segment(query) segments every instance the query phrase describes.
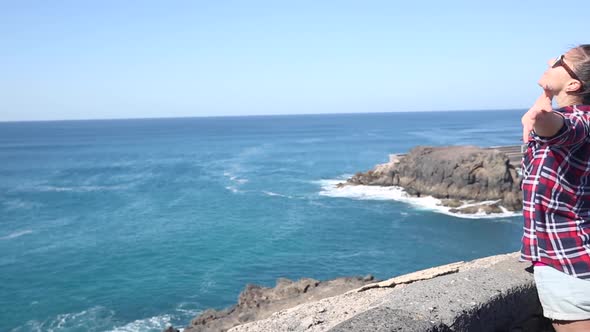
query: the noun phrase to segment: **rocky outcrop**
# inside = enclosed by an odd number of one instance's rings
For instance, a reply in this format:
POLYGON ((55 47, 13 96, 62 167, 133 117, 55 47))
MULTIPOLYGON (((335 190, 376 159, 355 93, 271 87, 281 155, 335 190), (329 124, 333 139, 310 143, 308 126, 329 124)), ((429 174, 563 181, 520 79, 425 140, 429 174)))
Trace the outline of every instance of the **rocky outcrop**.
POLYGON ((346 277, 325 281, 319 281, 314 279, 306 278, 295 281, 283 278, 278 278, 275 288, 270 288, 249 284, 239 296, 237 305, 223 310, 216 310, 210 309, 205 311, 191 322, 190 326, 186 328, 184 332, 215 332, 226 331, 234 326, 266 318, 275 312, 294 307, 303 303, 311 302, 344 293, 350 290, 375 282, 373 276, 369 275, 364 277, 346 277))
POLYGON ((361 185, 398 186, 404 188, 407 193, 413 196, 431 196, 441 199, 443 205, 452 207, 451 212, 466 213, 472 213, 483 212, 488 213, 503 212, 502 207, 510 211, 518 211, 522 209, 522 200, 520 188, 520 180, 515 166, 511 164, 508 156, 500 151, 472 146, 432 147, 420 146, 413 149, 406 155, 394 158, 387 163, 378 165, 373 169, 363 173, 358 173, 340 185, 361 185), (464 201, 482 202, 487 204, 464 204, 464 201))

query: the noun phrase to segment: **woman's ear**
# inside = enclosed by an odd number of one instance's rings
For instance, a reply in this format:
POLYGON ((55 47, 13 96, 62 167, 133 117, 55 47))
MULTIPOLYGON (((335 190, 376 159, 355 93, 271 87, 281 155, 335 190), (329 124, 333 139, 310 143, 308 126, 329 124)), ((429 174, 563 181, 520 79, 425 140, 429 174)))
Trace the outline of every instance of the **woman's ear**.
POLYGON ((565 91, 569 93, 578 91, 579 90, 582 88, 582 85, 580 81, 578 80, 570 80, 567 84, 565 91))

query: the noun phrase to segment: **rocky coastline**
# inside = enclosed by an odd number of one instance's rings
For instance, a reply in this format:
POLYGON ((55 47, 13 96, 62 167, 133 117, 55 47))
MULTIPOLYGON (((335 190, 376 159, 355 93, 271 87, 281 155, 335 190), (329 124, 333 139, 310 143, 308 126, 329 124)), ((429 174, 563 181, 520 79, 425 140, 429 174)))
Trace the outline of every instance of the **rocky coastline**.
POLYGON ((378 186, 394 186, 403 188, 407 194, 414 197, 431 196, 440 200, 440 204, 450 208, 450 212, 467 214, 482 213, 488 214, 522 210, 522 202, 519 173, 506 154, 498 150, 469 146, 430 147, 426 146, 417 146, 403 156, 392 156, 389 162, 378 165, 366 172, 360 172, 343 182, 338 184, 338 187, 359 185, 378 186))

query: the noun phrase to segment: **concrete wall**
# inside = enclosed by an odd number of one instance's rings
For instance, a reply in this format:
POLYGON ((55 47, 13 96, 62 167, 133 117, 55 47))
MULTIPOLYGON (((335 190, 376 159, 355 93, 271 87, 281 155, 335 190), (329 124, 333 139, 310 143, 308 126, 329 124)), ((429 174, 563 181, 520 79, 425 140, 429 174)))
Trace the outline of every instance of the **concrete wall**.
POLYGON ((355 331, 377 332, 394 331, 536 331, 553 331, 549 320, 543 318, 531 271, 527 269, 531 263, 518 261, 518 253, 494 256, 464 263, 460 262, 449 267, 439 267, 388 280, 370 287, 364 287, 341 295, 302 305, 275 313, 270 318, 238 326, 229 331, 233 332, 274 331, 328 331, 332 332, 355 331))
POLYGON ((518 262, 515 255, 511 255, 493 264, 487 264, 483 261, 468 263, 458 272, 406 285, 402 291, 390 297, 379 305, 339 324, 328 331, 334 332, 351 331, 522 331, 552 331, 549 321, 542 317, 542 309, 539 303, 531 272, 525 269, 531 264, 518 262))

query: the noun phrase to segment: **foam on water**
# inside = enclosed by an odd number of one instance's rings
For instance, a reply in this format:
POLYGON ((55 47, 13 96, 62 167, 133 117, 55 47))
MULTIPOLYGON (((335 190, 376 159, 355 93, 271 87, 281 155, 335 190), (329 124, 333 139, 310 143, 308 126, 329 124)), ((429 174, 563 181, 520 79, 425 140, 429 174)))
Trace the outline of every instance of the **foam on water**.
POLYGON ((292 198, 292 196, 286 195, 281 194, 269 191, 261 191, 265 194, 269 196, 274 196, 288 198, 292 198))
MULTIPOLYGON (((171 315, 166 314, 164 315, 156 316, 138 320, 129 323, 122 326, 116 327, 109 332, 146 332, 157 331, 159 332, 171 325, 172 325, 172 319, 173 319, 171 315)), ((178 330, 183 331, 183 328, 178 330)))
POLYGON ((224 171, 223 174, 226 178, 228 178, 231 183, 232 184, 225 187, 225 188, 235 193, 241 192, 241 190, 239 190, 239 186, 240 186, 248 182, 248 179, 238 177, 238 176, 233 173, 235 172, 228 171, 224 171))
POLYGON ((0 237, 0 240, 8 240, 20 237, 27 234, 33 233, 33 231, 29 229, 25 229, 27 230, 23 230, 17 231, 2 237, 0 237))
POLYGON ((242 191, 238 190, 235 186, 227 186, 224 188, 234 193, 238 193, 242 191))
POLYGON ((49 332, 70 331, 86 331, 90 330, 97 331, 108 329, 112 324, 112 320, 114 315, 113 311, 101 306, 97 306, 80 312, 60 314, 53 318, 48 319, 42 322, 34 320, 29 321, 24 325, 13 329, 13 332, 28 331, 45 331, 49 332))
POLYGON ((124 185, 102 186, 93 186, 89 185, 75 186, 62 186, 42 185, 44 186, 39 186, 33 189, 33 191, 44 192, 74 192, 78 193, 85 192, 106 191, 127 189, 130 187, 124 185))
MULTIPOLYGON (((179 321, 185 322, 199 314, 199 310, 185 308, 186 305, 182 304, 176 308, 175 313, 154 316, 125 323, 118 322, 116 318, 115 311, 101 306, 94 307, 78 312, 61 314, 42 322, 34 320, 28 321, 25 325, 15 328, 13 332, 28 331, 45 331, 49 332, 72 331, 98 331, 121 332, 160 332, 164 329, 172 325, 179 325, 179 321)), ((185 329, 174 326, 181 331, 185 329)))
MULTIPOLYGON (((374 186, 360 185, 337 187, 338 184, 345 181, 341 179, 332 179, 330 180, 321 180, 317 182, 321 187, 320 195, 331 197, 349 198, 363 200, 393 200, 409 204, 419 209, 428 210, 456 217, 470 219, 493 218, 501 218, 512 217, 521 215, 521 212, 511 212, 501 207, 504 212, 500 213, 487 214, 481 211, 474 214, 463 214, 450 212, 451 208, 447 207, 441 205, 441 200, 431 196, 415 197, 410 196, 403 188, 392 186, 374 186)), ((493 203, 495 201, 488 201, 484 202, 466 202, 462 207, 482 205, 493 203)))

